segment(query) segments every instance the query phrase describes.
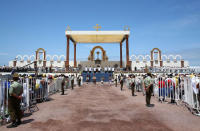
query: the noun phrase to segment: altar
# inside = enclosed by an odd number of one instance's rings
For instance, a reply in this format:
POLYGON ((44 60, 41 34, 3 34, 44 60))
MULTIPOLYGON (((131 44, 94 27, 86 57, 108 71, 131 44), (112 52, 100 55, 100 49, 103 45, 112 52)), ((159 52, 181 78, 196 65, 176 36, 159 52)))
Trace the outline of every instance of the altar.
POLYGON ((74 63, 73 67, 75 68, 79 67, 77 66, 76 53, 76 45, 79 44, 85 44, 92 43, 96 44, 107 43, 105 44, 114 43, 118 43, 120 46, 120 51, 119 49, 120 55, 119 61, 109 61, 105 50, 100 46, 95 46, 90 52, 90 56, 88 57, 88 61, 80 61, 79 65, 82 67, 99 67, 99 66, 103 67, 110 66, 112 67, 117 66, 121 68, 125 68, 130 69, 131 65, 131 63, 129 60, 129 43, 128 39, 129 39, 130 32, 129 30, 119 31, 98 31, 99 27, 97 24, 96 29, 98 30, 94 31, 76 31, 66 30, 65 33, 67 39, 66 58, 66 62, 65 64, 66 70, 69 70, 69 63, 70 41, 73 43, 74 47, 74 63), (125 40, 126 42, 126 62, 125 66, 123 63, 122 56, 122 45, 125 40), (96 49, 100 49, 102 54, 102 60, 94 59, 94 52, 96 49))

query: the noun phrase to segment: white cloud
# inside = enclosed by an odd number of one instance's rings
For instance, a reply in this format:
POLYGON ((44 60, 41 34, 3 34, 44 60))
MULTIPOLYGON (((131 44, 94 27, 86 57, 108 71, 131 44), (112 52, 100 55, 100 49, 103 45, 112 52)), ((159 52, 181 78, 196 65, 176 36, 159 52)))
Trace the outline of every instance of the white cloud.
POLYGON ((189 15, 188 15, 184 17, 178 19, 174 21, 173 21, 172 25, 173 25, 177 28, 190 26, 196 24, 198 24, 200 21, 200 15, 198 14, 191 14, 189 15))

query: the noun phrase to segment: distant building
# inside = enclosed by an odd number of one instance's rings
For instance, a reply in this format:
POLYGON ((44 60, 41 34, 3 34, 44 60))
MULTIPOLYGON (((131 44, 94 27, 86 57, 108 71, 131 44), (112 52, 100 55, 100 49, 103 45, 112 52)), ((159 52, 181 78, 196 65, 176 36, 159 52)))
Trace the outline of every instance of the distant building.
POLYGON ((180 55, 162 55, 161 50, 157 48, 155 48, 151 50, 150 55, 141 55, 135 56, 137 55, 133 55, 130 57, 130 61, 132 61, 132 70, 137 69, 142 69, 146 67, 155 67, 160 68, 164 67, 173 68, 184 68, 189 67, 189 65, 188 61, 184 61, 180 55))
MULTIPOLYGON (((164 67, 171 68, 184 68, 189 67, 189 65, 188 61, 184 61, 180 55, 173 55, 165 56, 167 55, 162 55, 160 50, 158 48, 154 48, 151 52, 150 55, 141 55, 135 56, 137 55, 132 55, 130 58, 132 70, 139 69, 143 69, 147 67, 156 67, 160 68, 164 67)), ((29 56, 27 55, 21 56, 23 55, 17 55, 15 59, 15 60, 9 62, 9 66, 12 67, 25 67, 30 66, 31 68, 35 68, 35 66, 40 67, 52 67, 65 68, 66 66, 66 57, 63 55, 59 56, 57 55, 49 56, 51 55, 46 55, 46 51, 42 48, 39 48, 34 55, 29 56)), ((104 58, 105 56, 105 60, 102 60, 101 64, 97 64, 102 67, 109 66, 116 68, 120 66, 120 61, 109 61, 107 57, 105 51, 103 57, 104 58)), ((82 67, 89 67, 89 66, 93 67, 97 66, 95 62, 95 60, 91 60, 91 56, 93 56, 93 52, 88 58, 88 61, 77 61, 77 65, 79 65, 82 67)), ((72 68, 74 64, 74 61, 69 61, 69 64, 72 68)), ((123 67, 125 67, 126 63, 124 60, 122 63, 123 67)))

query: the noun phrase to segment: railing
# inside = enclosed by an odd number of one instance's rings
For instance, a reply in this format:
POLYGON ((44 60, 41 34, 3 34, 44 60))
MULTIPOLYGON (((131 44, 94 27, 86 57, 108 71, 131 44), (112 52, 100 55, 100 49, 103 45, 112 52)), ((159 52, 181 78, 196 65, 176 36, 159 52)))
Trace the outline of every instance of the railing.
POLYGON ((188 107, 191 111, 193 113, 197 115, 200 115, 200 91, 197 87, 199 79, 198 77, 188 77, 174 78, 170 78, 160 77, 157 79, 155 79, 154 90, 154 94, 158 97, 159 101, 163 102, 164 101, 169 101, 178 105, 184 105, 188 107))
MULTIPOLYGON (((23 91, 21 105, 21 110, 24 111, 28 110, 29 112, 33 112, 37 110, 39 110, 36 104, 40 102, 44 102, 48 100, 50 95, 57 93, 61 88, 62 78, 58 78, 54 80, 47 80, 46 78, 42 79, 36 78, 21 78, 19 82, 23 85, 23 91)), ((8 79, 0 79, 0 123, 1 121, 0 125, 4 123, 9 121, 8 104, 8 92, 12 81, 8 79)))

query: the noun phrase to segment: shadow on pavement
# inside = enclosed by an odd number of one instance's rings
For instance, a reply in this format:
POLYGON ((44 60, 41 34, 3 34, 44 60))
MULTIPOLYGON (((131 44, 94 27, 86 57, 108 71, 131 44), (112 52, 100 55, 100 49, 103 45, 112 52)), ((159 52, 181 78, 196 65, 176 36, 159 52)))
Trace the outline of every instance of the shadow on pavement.
POLYGON ((26 117, 28 117, 32 115, 32 113, 24 113, 24 117, 23 115, 24 119, 26 117))
POLYGON ((26 119, 28 120, 24 120, 23 119, 22 124, 27 124, 32 122, 33 121, 35 120, 33 119, 26 119))

